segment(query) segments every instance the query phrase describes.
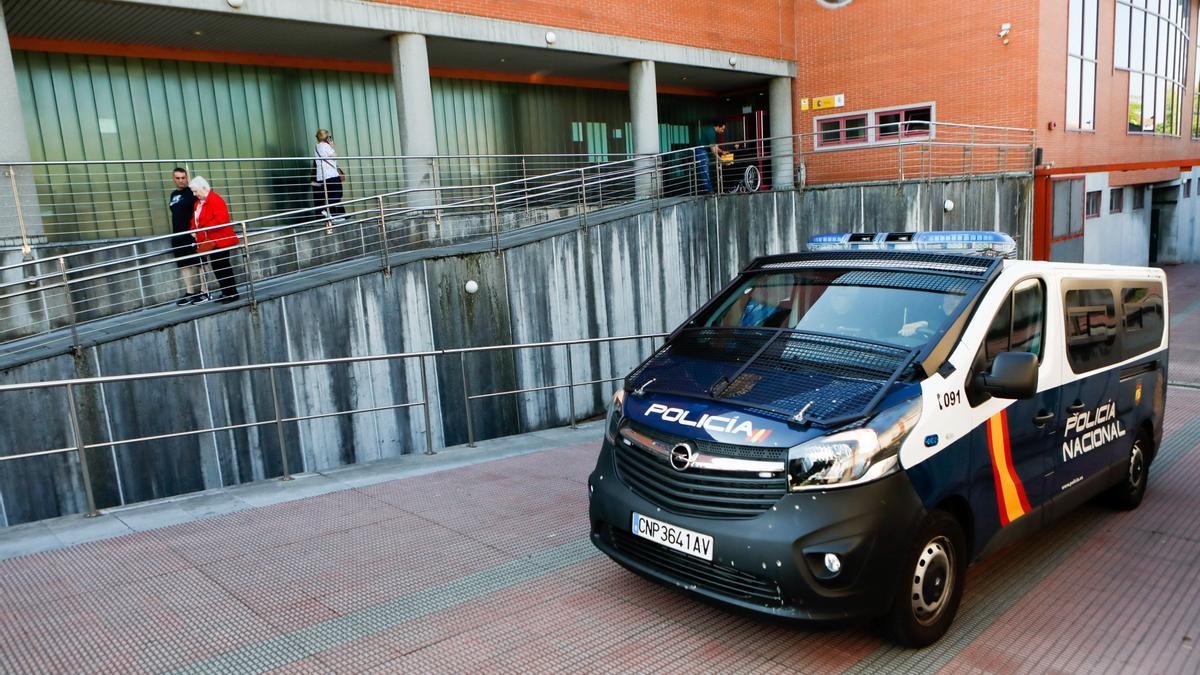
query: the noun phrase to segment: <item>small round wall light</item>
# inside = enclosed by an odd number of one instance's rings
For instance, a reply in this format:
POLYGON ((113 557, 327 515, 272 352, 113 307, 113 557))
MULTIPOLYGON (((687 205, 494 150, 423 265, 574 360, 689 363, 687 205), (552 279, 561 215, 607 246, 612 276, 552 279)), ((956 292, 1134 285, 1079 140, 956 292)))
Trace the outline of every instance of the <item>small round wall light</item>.
POLYGON ((474 294, 478 292, 479 288, 479 284, 474 280, 468 280, 465 284, 465 289, 466 293, 470 294, 474 294))
POLYGON ((728 62, 731 67, 736 67, 737 63, 738 63, 738 59, 736 55, 734 55, 729 57, 728 62))
POLYGON ((547 44, 552 45, 557 42, 557 37, 556 33, 552 31, 548 31, 545 36, 545 40, 547 44))
POLYGON ((954 201, 950 199, 946 199, 943 206, 946 213, 952 212, 955 206, 954 201))
POLYGON ((239 9, 244 5, 244 0, 226 0, 229 6, 234 9, 239 9))

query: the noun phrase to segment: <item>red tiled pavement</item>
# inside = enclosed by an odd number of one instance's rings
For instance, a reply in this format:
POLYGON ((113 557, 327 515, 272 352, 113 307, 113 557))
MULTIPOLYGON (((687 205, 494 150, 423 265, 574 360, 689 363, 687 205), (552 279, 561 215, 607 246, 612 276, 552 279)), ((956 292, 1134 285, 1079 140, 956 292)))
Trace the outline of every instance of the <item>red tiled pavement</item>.
MULTIPOLYGON (((193 665, 224 653, 271 653, 284 672, 509 671, 643 671, 840 672, 848 669, 965 672, 1198 672, 1200 663, 1200 458, 1200 435, 1176 451, 1168 468, 1156 470, 1143 507, 1127 514, 1089 506, 1055 526, 972 567, 960 620, 942 643, 921 652, 894 651, 869 628, 809 629, 730 612, 638 578, 595 554, 473 594, 469 583, 462 601, 386 624, 371 624, 367 615, 374 609, 503 569, 519 560, 544 559, 587 538, 585 478, 593 463, 597 443, 591 442, 348 490, 0 562, 0 672, 158 672, 193 665), (357 616, 362 624, 341 625, 346 638, 300 653, 279 655, 279 635, 308 635, 357 616)), ((1200 266, 1170 269, 1173 309, 1172 380, 1200 383, 1200 266)), ((1182 438, 1200 414, 1200 389, 1172 387, 1168 397, 1167 436, 1182 438)), ((253 662, 234 662, 232 670, 251 669, 253 662)))

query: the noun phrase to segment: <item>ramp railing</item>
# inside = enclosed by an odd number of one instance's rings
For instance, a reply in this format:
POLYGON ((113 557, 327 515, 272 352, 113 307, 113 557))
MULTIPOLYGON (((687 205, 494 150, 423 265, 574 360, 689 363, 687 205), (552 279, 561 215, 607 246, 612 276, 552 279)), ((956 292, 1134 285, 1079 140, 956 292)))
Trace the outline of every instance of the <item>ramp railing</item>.
MULTIPOLYGON (((155 372, 4 385, 0 385, 0 421, 21 407, 10 403, 14 397, 36 397, 45 404, 42 411, 45 421, 68 428, 48 435, 70 439, 61 447, 16 447, 0 457, 0 470, 17 462, 46 461, 68 457, 74 460, 44 467, 43 475, 65 475, 67 481, 59 488, 77 492, 88 516, 100 515, 93 470, 100 463, 116 485, 114 506, 131 503, 120 488, 122 465, 117 454, 143 448, 155 453, 157 444, 174 441, 198 442, 199 437, 210 436, 213 447, 219 443, 215 435, 238 431, 253 431, 270 436, 265 442, 259 435, 259 444, 272 446, 272 457, 262 457, 262 474, 254 479, 279 478, 286 481, 303 468, 292 463, 299 452, 289 446, 289 437, 306 423, 365 414, 391 415, 396 427, 423 441, 409 450, 435 454, 432 407, 437 408, 439 420, 449 412, 440 408, 436 386, 431 384, 442 361, 448 360, 461 366, 463 391, 461 412, 468 428, 468 445, 475 446, 472 406, 481 399, 508 396, 566 394, 570 426, 575 428, 578 418, 595 413, 595 401, 604 401, 611 390, 605 386, 622 379, 627 371, 652 351, 665 332, 638 335, 463 348, 155 372), (106 389, 165 381, 174 383, 175 400, 162 400, 160 410, 173 410, 211 387, 217 390, 227 376, 235 379, 236 388, 265 391, 260 410, 249 411, 245 421, 224 420, 218 424, 210 408, 207 423, 185 424, 180 416, 158 416, 169 427, 160 427, 156 433, 139 433, 140 424, 131 424, 129 430, 109 422, 103 431, 86 426, 82 400, 103 401, 106 389), (407 398, 365 406, 350 405, 328 409, 303 410, 301 401, 285 389, 302 370, 332 367, 385 369, 407 385, 401 393, 407 398), (466 362, 468 356, 520 350, 556 350, 566 363, 566 381, 549 381, 501 391, 477 391, 466 362), (621 351, 627 359, 613 358, 611 376, 590 375, 591 350, 615 343, 634 343, 621 351), (585 390, 587 403, 579 405, 577 391, 585 390)), ((0 493, 0 527, 11 524, 8 514, 23 495, 0 493)), ((200 466, 182 467, 200 474, 200 466)))
MULTIPOLYGON (((905 181, 1002 175, 1029 175, 1032 169, 1032 131, 926 122, 928 133, 903 135, 893 142, 870 142, 877 130, 867 129, 866 141, 831 144, 827 132, 723 143, 719 160, 709 149, 697 148, 558 169, 530 174, 529 156, 522 158, 522 175, 493 182, 438 185, 435 172, 425 184, 372 195, 347 198, 338 205, 345 213, 325 214, 322 206, 307 206, 234 221, 240 240, 232 256, 237 286, 251 308, 262 293, 305 276, 336 273, 348 264, 390 271, 395 254, 484 242, 498 253, 506 233, 574 216, 584 225, 593 212, 645 200, 719 193, 743 193, 868 181, 905 181)), ((175 305, 183 292, 169 233, 72 247, 31 246, 29 259, 0 267, 0 348, 12 353, 35 349, 76 349, 101 332, 120 331, 149 312, 159 317, 190 316, 193 305, 175 305)), ((495 177, 515 171, 516 155, 483 171, 476 157, 463 164, 465 172, 495 177)), ((244 211, 221 183, 210 181, 237 214, 244 211)), ((575 155, 545 162, 576 162, 575 155)), ((194 254, 182 260, 206 260, 208 256, 194 254)), ((233 195, 245 187, 232 184, 233 195)))

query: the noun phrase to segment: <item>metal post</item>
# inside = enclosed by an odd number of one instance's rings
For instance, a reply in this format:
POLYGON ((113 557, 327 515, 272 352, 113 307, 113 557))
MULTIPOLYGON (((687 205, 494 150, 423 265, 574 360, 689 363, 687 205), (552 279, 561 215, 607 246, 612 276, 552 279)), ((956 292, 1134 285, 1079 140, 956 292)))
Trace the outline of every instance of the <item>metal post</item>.
POLYGON ((289 481, 293 479, 290 473, 287 451, 287 446, 283 426, 283 419, 278 392, 278 388, 275 367, 270 367, 269 371, 275 416, 276 430, 280 449, 283 474, 280 480, 289 481))
POLYGON ((383 269, 385 275, 390 275, 390 270, 388 244, 386 223, 384 211, 384 204, 382 196, 377 196, 377 203, 379 214, 379 223, 381 242, 380 252, 383 269))
POLYGON ((81 475, 84 486, 87 506, 85 517, 96 517, 100 515, 96 507, 87 460, 86 449, 79 421, 73 383, 66 386, 69 410, 69 418, 76 446, 81 471, 81 475))
POLYGON ((67 272, 67 268, 64 257, 60 256, 57 260, 61 278, 64 287, 65 297, 65 302, 68 312, 72 339, 73 351, 77 357, 82 354, 78 333, 76 315, 67 272))
POLYGON ((900 141, 897 142, 898 153, 899 175, 898 182, 902 182, 904 179, 904 144, 900 141))
POLYGON ((441 226, 441 209, 439 207, 441 203, 440 181, 438 161, 436 157, 430 161, 431 173, 431 180, 434 191, 434 197, 433 201, 435 205, 435 223, 441 226))
POLYGON ((580 225, 581 229, 587 228, 587 221, 586 216, 588 207, 587 198, 586 168, 580 168, 580 225))
POLYGON ((242 221, 241 226, 242 233, 243 263, 245 270, 247 282, 250 306, 253 310, 257 306, 253 280, 253 271, 250 250, 248 244, 248 235, 246 223, 242 221))
MULTIPOLYGON (((138 278, 138 286, 140 302, 143 309, 147 307, 147 303, 143 277, 140 271, 137 272, 138 278)), ((132 246, 135 261, 136 260, 140 259, 140 245, 136 241, 132 246)))
POLYGON ((495 185, 491 185, 491 190, 492 196, 494 252, 497 257, 500 253, 500 229, 501 227, 498 210, 498 204, 497 189, 495 185))
POLYGON ((661 164, 661 155, 654 155, 654 171, 651 182, 651 189, 656 200, 660 200, 663 195, 662 173, 661 164))
POLYGON ((571 428, 577 429, 574 393, 573 362, 570 344, 564 345, 567 358, 568 386, 567 388, 569 400, 569 405, 571 428))
POLYGON ((465 352, 459 352, 462 378, 463 393, 467 427, 468 441, 468 447, 475 447, 474 436, 472 407, 469 390, 468 378, 465 360, 465 352))
POLYGON ((22 244, 21 246, 23 258, 28 261, 32 255, 32 250, 23 213, 23 209, 21 205, 16 178, 16 168, 10 165, 5 172, 9 178, 14 201, 14 205, 17 217, 22 244))
POLYGON ((597 202, 599 207, 603 209, 603 177, 601 167, 597 166, 597 191, 598 189, 597 202))
POLYGON ((423 408, 425 425, 426 447, 426 454, 431 455, 435 454, 433 447, 432 436, 432 426, 431 421, 428 379, 425 367, 425 361, 424 357, 418 357, 418 362, 421 373, 421 380, 423 396, 423 408))
POLYGON ((975 127, 972 126, 970 132, 970 164, 969 168, 970 170, 969 175, 973 177, 975 172, 974 161, 975 137, 975 127))
POLYGON ((521 161, 523 182, 522 180, 523 191, 525 195, 525 210, 527 214, 530 210, 529 197, 528 179, 526 162, 526 158, 522 156, 521 161))

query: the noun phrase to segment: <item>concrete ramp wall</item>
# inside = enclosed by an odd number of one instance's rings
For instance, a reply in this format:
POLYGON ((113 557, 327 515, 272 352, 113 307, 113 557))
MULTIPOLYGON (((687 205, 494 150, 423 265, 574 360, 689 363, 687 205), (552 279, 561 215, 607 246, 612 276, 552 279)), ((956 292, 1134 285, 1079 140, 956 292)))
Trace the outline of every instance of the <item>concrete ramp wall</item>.
MULTIPOLYGON (((86 348, 82 355, 49 358, 0 373, 2 384, 206 367, 670 331, 755 256, 798 250, 811 234, 841 230, 1000 229, 1022 241, 1028 229, 1030 182, 1022 177, 898 185, 859 186, 675 201, 617 217, 590 213, 585 224, 501 251, 427 258, 263 301, 256 311, 227 311, 86 348), (468 279, 479 283, 479 293, 464 292, 468 279), (947 197, 957 204, 949 213, 942 208, 947 197)), ((431 404, 429 430, 420 407, 284 423, 282 440, 272 424, 88 450, 88 464, 100 508, 280 476, 284 451, 292 471, 311 471, 425 451, 427 433, 435 449, 467 441, 463 375, 471 395, 566 383, 569 370, 576 382, 622 376, 653 350, 649 340, 574 347, 497 352, 279 370, 276 382, 282 415, 300 417, 421 401, 423 366, 431 404)), ((274 420, 275 406, 269 372, 250 372, 77 388, 83 439, 89 444, 274 420)), ((0 463, 0 524, 16 524, 84 510, 83 488, 75 452, 0 463)), ((63 389, 0 395, 0 453, 11 454, 74 446, 63 389)), ((477 439, 568 424, 572 407, 563 391, 481 399, 472 404, 472 422, 477 439)), ((573 403, 577 418, 599 414, 617 383, 577 387, 573 403)))

